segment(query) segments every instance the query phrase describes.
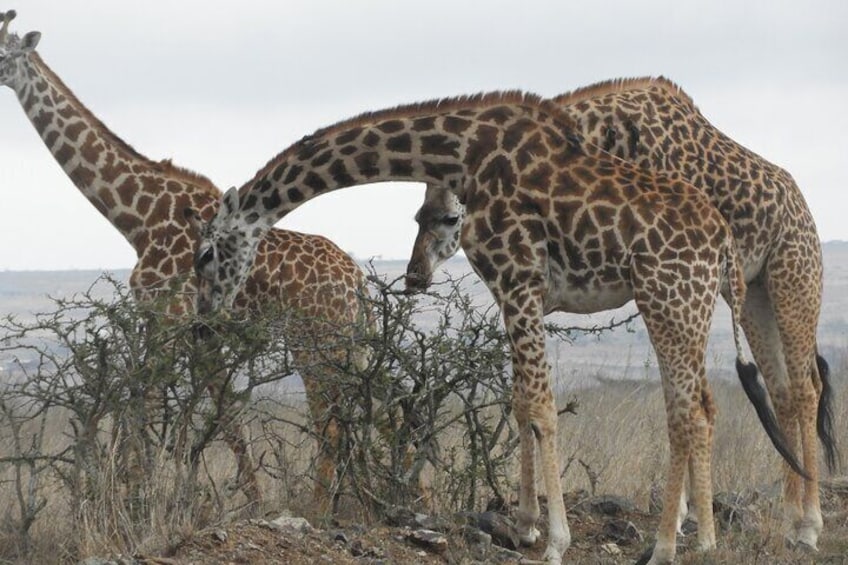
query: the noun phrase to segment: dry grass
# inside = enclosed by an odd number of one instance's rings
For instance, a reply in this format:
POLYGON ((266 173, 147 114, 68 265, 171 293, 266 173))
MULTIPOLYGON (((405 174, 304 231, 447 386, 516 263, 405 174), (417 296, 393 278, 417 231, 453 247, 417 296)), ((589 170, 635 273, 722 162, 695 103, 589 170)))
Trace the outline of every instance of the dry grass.
MULTIPOLYGON (((32 545, 26 558, 21 558, 20 536, 10 527, 20 509, 11 465, 1 469, 0 505, 4 510, 0 535, 0 560, 7 562, 70 562, 87 556, 160 552, 202 527, 248 514, 275 514, 286 508, 312 519, 311 491, 315 445, 311 437, 284 421, 305 422, 302 394, 281 397, 275 393, 274 399, 255 403, 256 410, 275 413, 275 421, 263 423, 256 417, 249 428, 254 452, 266 465, 267 472, 259 473, 265 499, 262 509, 245 509, 243 496, 227 487, 236 470, 232 455, 223 445, 205 454, 203 471, 206 487, 203 496, 185 502, 173 488, 175 470, 163 455, 153 476, 146 478, 151 485, 149 511, 140 524, 127 528, 128 514, 116 501, 122 499, 114 484, 105 480, 86 508, 71 508, 68 495, 57 478, 45 475, 37 486, 47 502, 31 529, 32 545), (183 504, 182 512, 173 512, 174 504, 183 504)), ((656 383, 607 381, 574 394, 579 404, 576 415, 564 414, 560 421, 564 490, 623 495, 633 500, 639 508, 648 510, 650 488, 663 486, 668 447, 661 391, 656 383)), ((756 530, 719 533, 719 551, 706 557, 683 552, 680 563, 791 563, 799 557, 782 545, 777 486, 780 476, 780 459, 771 447, 740 387, 735 382, 712 382, 719 411, 713 461, 714 492, 759 491, 762 496, 756 530)), ((820 543, 823 551, 833 555, 848 553, 848 511, 825 498, 825 533, 820 543)), ((846 373, 844 368, 832 371, 837 400, 835 429, 839 446, 848 445, 848 416, 845 403, 846 373)), ((46 450, 57 451, 66 440, 63 430, 67 420, 58 412, 48 422, 46 450)), ((352 499, 342 498, 342 512, 351 518, 361 511, 352 499)), ((435 484, 448 484, 451 469, 438 469, 435 484)), ((507 479, 509 492, 515 494, 517 465, 507 479)), ((0 456, 10 456, 10 447, 2 444, 0 456)), ((443 499, 435 501, 444 508, 450 507, 451 501, 443 499)), ((448 442, 444 449, 462 446, 448 442)))

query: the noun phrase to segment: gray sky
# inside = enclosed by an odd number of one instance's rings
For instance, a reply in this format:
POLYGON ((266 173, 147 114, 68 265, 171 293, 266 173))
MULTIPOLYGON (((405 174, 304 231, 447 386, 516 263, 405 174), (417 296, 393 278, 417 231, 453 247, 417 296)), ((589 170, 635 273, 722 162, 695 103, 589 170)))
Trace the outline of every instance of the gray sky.
MULTIPOLYGON (((791 172, 809 201, 823 240, 848 239, 848 171, 844 165, 848 119, 848 3, 843 0, 696 2, 666 1, 574 1, 346 0, 245 0, 223 3, 195 0, 124 2, 112 0, 28 0, 18 5, 12 32, 42 31, 39 53, 91 111, 124 140, 152 159, 166 158, 208 176, 222 188, 242 184, 272 156, 307 133, 351 115, 403 103, 488 90, 518 88, 549 96, 609 78, 663 74, 682 85, 712 122, 740 142, 791 172)), ((132 249, 78 192, 48 152, 9 88, 0 91, 0 269, 125 268, 136 262, 132 249)), ((407 258, 416 231, 412 217, 423 196, 423 185, 392 183, 340 191, 309 202, 284 219, 278 227, 323 234, 357 257, 407 258)))

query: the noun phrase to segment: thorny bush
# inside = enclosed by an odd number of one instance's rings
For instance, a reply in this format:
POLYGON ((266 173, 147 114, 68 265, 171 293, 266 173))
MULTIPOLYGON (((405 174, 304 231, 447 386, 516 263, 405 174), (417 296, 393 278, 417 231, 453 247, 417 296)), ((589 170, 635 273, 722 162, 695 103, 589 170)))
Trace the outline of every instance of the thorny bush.
MULTIPOLYGON (((337 473, 333 487, 337 500, 367 511, 375 519, 393 507, 426 502, 445 512, 483 507, 492 498, 504 500, 518 438, 510 412, 509 350, 497 307, 475 303, 469 279, 449 280, 424 296, 410 297, 394 290, 397 281, 387 282, 371 269, 370 284, 361 296, 372 316, 352 331, 325 323, 322 335, 297 330, 307 326, 298 313, 271 307, 248 318, 172 319, 162 314, 173 295, 145 302, 134 301, 125 285, 106 275, 86 292, 68 299, 53 299, 54 309, 23 323, 10 316, 0 321, 0 358, 6 379, 0 390, 0 474, 12 504, 2 518, 2 530, 18 541, 4 558, 25 556, 32 544, 31 533, 47 504, 59 500, 74 529, 97 529, 121 551, 132 552, 151 531, 188 523, 196 527, 219 520, 233 508, 232 489, 221 488, 221 479, 208 470, 215 442, 231 439, 235 423, 261 431, 252 438, 256 472, 273 482, 292 478, 291 452, 307 445, 298 437, 323 437, 308 423, 306 402, 295 403, 300 418, 284 408, 293 386, 271 386, 295 375, 290 352, 310 348, 313 362, 325 365, 320 390, 330 401, 324 419, 338 422, 337 473), (354 362, 353 350, 365 347, 367 363, 354 362), (338 356, 339 343, 346 343, 351 355, 338 356), (432 488, 421 489, 425 469, 432 488)), ((550 326, 553 335, 568 338, 575 329, 550 326)), ((80 547, 63 548, 71 556, 80 554, 80 547)), ((302 471, 305 484, 311 471, 302 471)))

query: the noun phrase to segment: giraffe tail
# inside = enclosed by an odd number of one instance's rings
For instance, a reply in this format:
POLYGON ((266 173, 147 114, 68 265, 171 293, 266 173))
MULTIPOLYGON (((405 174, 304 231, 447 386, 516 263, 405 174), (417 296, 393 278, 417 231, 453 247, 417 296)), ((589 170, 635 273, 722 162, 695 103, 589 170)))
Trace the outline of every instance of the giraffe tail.
POLYGON ((770 403, 768 393, 758 376, 758 370, 755 364, 747 360, 742 344, 740 325, 742 303, 744 302, 746 287, 743 273, 733 238, 728 237, 725 253, 726 280, 729 290, 729 303, 731 314, 734 340, 737 354, 736 365, 737 374, 744 391, 755 410, 763 428, 777 451, 795 472, 806 479, 810 478, 789 446, 788 442, 779 425, 770 403))
POLYGON ((830 378, 829 366, 825 359, 817 351, 816 356, 816 365, 812 372, 814 379, 818 378, 820 385, 820 391, 817 416, 817 429, 819 438, 824 450, 825 459, 828 469, 832 473, 838 472, 840 456, 836 443, 834 432, 834 411, 833 406, 834 394, 830 378))

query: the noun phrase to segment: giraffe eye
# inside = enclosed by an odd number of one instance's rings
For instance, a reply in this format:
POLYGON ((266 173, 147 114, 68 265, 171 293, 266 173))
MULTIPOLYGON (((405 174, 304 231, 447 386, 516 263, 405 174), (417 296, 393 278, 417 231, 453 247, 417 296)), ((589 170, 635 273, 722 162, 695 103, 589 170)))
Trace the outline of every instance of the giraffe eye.
POLYGON ((455 226, 458 222, 460 217, 456 216, 447 216, 443 218, 442 217, 441 223, 446 226, 455 226))
POLYGON ((205 249, 199 251, 197 256, 195 260, 195 268, 198 270, 202 269, 211 262, 214 258, 214 247, 210 246, 205 249))

